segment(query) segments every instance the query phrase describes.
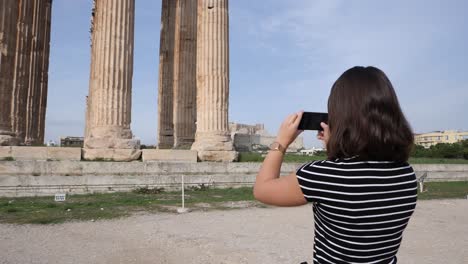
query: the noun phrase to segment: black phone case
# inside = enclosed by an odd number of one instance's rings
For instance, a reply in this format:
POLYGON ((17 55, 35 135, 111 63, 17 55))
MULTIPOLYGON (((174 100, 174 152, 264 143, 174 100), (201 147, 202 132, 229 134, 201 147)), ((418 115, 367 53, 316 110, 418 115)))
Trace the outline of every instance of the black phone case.
POLYGON ((313 130, 322 131, 323 129, 320 125, 321 122, 328 123, 328 114, 326 113, 308 112, 304 112, 298 128, 300 130, 313 130))

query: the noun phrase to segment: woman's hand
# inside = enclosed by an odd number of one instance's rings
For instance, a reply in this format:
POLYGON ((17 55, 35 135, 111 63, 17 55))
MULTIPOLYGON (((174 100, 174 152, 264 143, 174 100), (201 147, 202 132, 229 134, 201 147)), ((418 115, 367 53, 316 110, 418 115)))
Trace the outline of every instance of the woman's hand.
POLYGON ((298 129, 299 124, 302 118, 303 112, 304 111, 300 111, 300 112, 289 115, 282 123, 277 136, 276 141, 281 144, 284 148, 286 148, 304 131, 298 129))
MULTIPOLYGON (((257 200, 267 204, 279 206, 295 206, 307 204, 307 202, 301 190, 296 176, 296 172, 292 172, 289 176, 280 177, 281 166, 284 156, 284 155, 277 151, 270 151, 264 160, 256 179, 253 192, 254 196, 257 200)), ((303 112, 302 111, 288 116, 284 121, 280 127, 276 141, 286 148, 293 142, 302 131, 297 130, 302 117, 303 112)))
POLYGON ((324 142, 324 146, 326 147, 328 143, 330 136, 330 132, 329 127, 326 123, 322 122, 320 124, 323 129, 323 131, 319 131, 317 135, 317 139, 318 139, 324 142))

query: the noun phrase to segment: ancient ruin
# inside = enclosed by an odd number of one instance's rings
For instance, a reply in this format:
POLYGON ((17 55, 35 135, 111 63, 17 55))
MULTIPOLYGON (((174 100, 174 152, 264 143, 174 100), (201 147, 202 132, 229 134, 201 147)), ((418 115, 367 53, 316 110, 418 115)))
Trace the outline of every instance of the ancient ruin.
MULTIPOLYGON (((277 139, 276 135, 271 135, 266 129, 264 124, 258 124, 252 125, 229 122, 229 127, 232 139, 236 150, 240 152, 261 152, 269 150, 269 146, 277 139)), ((298 136, 288 147, 287 151, 292 153, 296 153, 304 149, 304 140, 302 136, 298 136)))
POLYGON ((16 145, 20 144, 29 145, 42 144, 44 140, 45 119, 47 99, 51 19, 52 0, 2 0, 0 4, 0 90, 1 97, 0 120, 0 145, 16 145))
POLYGON ((194 141, 196 126, 195 122, 196 118, 196 73, 197 43, 197 0, 178 1, 162 0, 160 49, 159 85, 158 108, 158 149, 189 149, 194 141))
POLYGON ((135 0, 107 0, 105 1, 96 1, 92 31, 91 62, 91 71, 88 100, 87 129, 84 142, 83 157, 89 160, 100 159, 110 159, 118 161, 126 161, 138 159, 141 154, 139 141, 134 139, 130 128, 131 116, 131 103, 133 68, 133 61, 135 6, 135 0))
POLYGON ((197 64, 197 129, 194 143, 192 149, 197 150, 200 160, 223 161, 232 161, 237 159, 237 152, 234 151, 234 147, 230 135, 228 124, 229 88, 229 27, 228 0, 199 0, 198 11, 197 64))
POLYGON ((176 7, 177 1, 166 0, 162 0, 161 24, 160 45, 160 55, 158 93, 158 148, 163 149, 168 149, 173 147, 174 143, 173 104, 174 92, 173 84, 174 82, 174 51, 176 7))
POLYGON ((201 160, 216 161, 234 161, 237 157, 231 140, 228 123, 229 73, 229 25, 228 0, 198 0, 178 1, 163 0, 161 23, 160 73, 159 80, 159 111, 158 148, 162 149, 169 148, 180 149, 189 148, 198 151, 198 155, 201 160))
MULTIPOLYGON (((186 150, 191 160, 194 152, 198 153, 198 159, 204 161, 233 161, 238 158, 230 134, 228 123, 229 91, 229 19, 228 0, 162 0, 158 111, 158 149, 186 150)), ((132 91, 135 14, 135 0, 95 0, 92 13, 91 33, 91 66, 88 96, 86 102, 86 122, 84 142, 82 153, 84 160, 102 159, 120 161, 129 161, 139 159, 142 153, 139 140, 135 139, 130 127, 132 91)), ((46 111, 52 0, 1 0, 0 9, 0 145, 12 146, 19 145, 42 145, 44 141, 45 115, 46 111)), ((162 155, 146 151, 149 157, 162 155)))
POLYGON ((0 105, 2 106, 0 109, 0 145, 13 145, 17 144, 14 131, 12 129, 12 119, 11 110, 13 95, 13 86, 15 58, 16 38, 17 26, 16 22, 18 14, 18 6, 15 0, 0 1, 0 29, 0 105))

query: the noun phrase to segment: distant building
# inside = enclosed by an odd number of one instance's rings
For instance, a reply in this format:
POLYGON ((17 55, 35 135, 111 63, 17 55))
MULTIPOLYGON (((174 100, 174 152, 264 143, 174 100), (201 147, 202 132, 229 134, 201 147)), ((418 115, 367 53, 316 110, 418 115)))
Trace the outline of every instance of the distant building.
POLYGON ((462 132, 454 130, 448 130, 444 131, 436 131, 428 133, 416 134, 415 135, 415 144, 420 145, 426 148, 428 148, 431 146, 441 143, 454 143, 459 142, 463 140, 467 140, 468 138, 468 131, 464 132, 462 132))
POLYGON ((51 140, 49 140, 46 144, 47 147, 53 147, 57 145, 55 141, 51 140))
POLYGON ((319 148, 313 147, 310 149, 306 149, 300 150, 300 153, 304 155, 313 156, 316 152, 321 151, 325 151, 325 149, 323 148, 319 148))
MULTIPOLYGON (((264 151, 268 150, 270 145, 276 140, 276 136, 270 135, 265 129, 264 124, 257 124, 253 125, 234 123, 229 123, 230 130, 232 139, 236 150, 241 152, 264 151)), ((289 147, 287 151, 290 152, 298 152, 304 148, 303 137, 298 137, 289 147)))
POLYGON ((253 134, 262 133, 264 130, 265 132, 264 124, 246 125, 248 124, 232 123, 230 121, 229 126, 229 128, 231 132, 232 133, 253 134))
POLYGON ((60 140, 60 146, 63 147, 83 147, 84 141, 84 137, 74 137, 68 136, 66 137, 61 137, 60 140))

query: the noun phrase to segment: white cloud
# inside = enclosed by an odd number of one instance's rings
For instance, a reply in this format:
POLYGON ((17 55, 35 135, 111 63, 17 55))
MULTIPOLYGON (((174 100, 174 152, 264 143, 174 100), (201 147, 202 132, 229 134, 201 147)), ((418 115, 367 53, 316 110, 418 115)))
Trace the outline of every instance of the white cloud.
MULTIPOLYGON (((415 130, 462 128, 467 129, 468 121, 466 117, 460 120, 465 125, 458 125, 456 120, 447 117, 456 113, 462 114, 468 103, 460 103, 460 93, 464 96, 468 96, 467 77, 459 77, 456 82, 450 72, 460 75, 461 69, 450 62, 449 54, 458 50, 447 50, 453 42, 467 42, 466 38, 460 38, 460 34, 468 33, 460 23, 462 19, 460 9, 464 4, 460 1, 449 1, 443 5, 436 1, 393 1, 389 2, 371 1, 348 1, 330 0, 304 1, 287 1, 282 8, 264 18, 249 30, 258 41, 259 45, 270 45, 273 51, 280 40, 286 49, 282 51, 290 56, 301 57, 305 73, 302 80, 291 80, 299 93, 314 86, 332 82, 341 72, 354 65, 374 65, 384 70, 393 82, 407 112, 417 126, 415 130), (434 117, 430 125, 424 117, 416 113, 425 113, 434 117), (444 112, 439 112, 431 106, 436 103, 443 106, 444 112), (447 69, 441 74, 440 69, 447 69)), ((283 72, 290 68, 297 70, 297 64, 283 65, 283 72)))

